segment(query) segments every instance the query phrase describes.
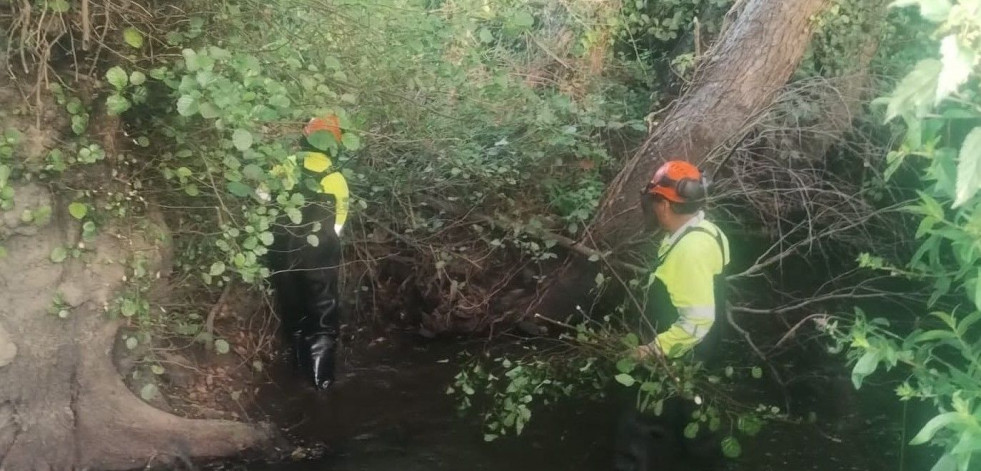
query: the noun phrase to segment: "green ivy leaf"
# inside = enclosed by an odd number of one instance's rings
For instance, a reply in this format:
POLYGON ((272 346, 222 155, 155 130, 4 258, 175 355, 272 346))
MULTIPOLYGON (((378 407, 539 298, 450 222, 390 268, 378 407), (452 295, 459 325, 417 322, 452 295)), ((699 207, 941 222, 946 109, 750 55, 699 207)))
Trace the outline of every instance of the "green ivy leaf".
POLYGON ((108 97, 106 101, 107 109, 108 114, 114 116, 119 115, 128 110, 131 106, 130 102, 125 98, 118 94, 113 94, 108 97))
POLYGON ((55 263, 60 263, 64 261, 67 257, 67 251, 64 247, 58 246, 53 249, 50 255, 50 260, 55 263))
POLYGON ((134 27, 129 27, 123 30, 123 35, 124 41, 130 46, 136 49, 140 49, 144 43, 144 38, 142 33, 134 27))
POLYGON ((225 354, 229 353, 230 349, 230 345, 226 340, 222 339, 217 339, 214 343, 216 351, 220 354, 225 354))
POLYGON ((625 373, 622 373, 615 376, 616 381, 624 386, 629 387, 633 386, 636 382, 633 376, 625 373))
POLYGON ((69 205, 68 210, 71 216, 78 220, 83 219, 87 214, 88 208, 85 204, 78 202, 73 202, 69 205))
POLYGON ((756 379, 758 379, 762 378, 763 372, 761 368, 759 367, 753 367, 751 371, 752 377, 756 379))
POLYGON ((721 445, 724 456, 725 456, 731 459, 738 458, 741 454, 741 446, 737 439, 732 436, 728 436, 722 440, 721 445))
POLYGON ((128 82, 128 77, 125 71, 119 66, 115 66, 108 70, 106 74, 106 78, 108 82, 112 85, 118 90, 124 89, 128 82))
POLYGON ((319 246, 319 238, 317 235, 313 234, 309 234, 306 239, 308 244, 313 247, 315 247, 319 246))
POLYGON ((302 214, 300 210, 296 208, 285 208, 285 212, 293 224, 300 224, 302 221, 302 214))
POLYGON ((618 372, 628 374, 630 373, 636 368, 637 362, 630 358, 623 358, 618 361, 616 366, 618 372))
POLYGON ((248 131, 244 129, 236 129, 233 133, 232 140, 235 147, 240 151, 244 151, 248 149, 252 146, 253 142, 253 138, 252 134, 248 131))
POLYGON ((741 416, 737 421, 737 428, 748 436, 756 436, 762 428, 762 424, 759 419, 751 416, 741 416))
POLYGON ((958 160, 956 187, 956 197, 953 206, 955 208, 959 207, 973 197, 981 186, 981 127, 975 127, 966 137, 961 147, 958 160))

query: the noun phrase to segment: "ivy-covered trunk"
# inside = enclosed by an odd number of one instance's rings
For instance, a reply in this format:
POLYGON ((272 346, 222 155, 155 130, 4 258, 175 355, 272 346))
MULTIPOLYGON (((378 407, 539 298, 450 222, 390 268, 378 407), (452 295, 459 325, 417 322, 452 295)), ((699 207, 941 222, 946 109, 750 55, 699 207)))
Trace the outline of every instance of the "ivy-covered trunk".
MULTIPOLYGON (((704 56, 690 88, 665 114, 637 153, 627 162, 608 188, 596 216, 582 240, 600 251, 610 251, 622 256, 622 251, 643 236, 642 222, 637 195, 663 161, 675 158, 686 159, 700 165, 721 153, 715 151, 733 143, 748 120, 765 110, 796 69, 808 45, 812 30, 812 18, 827 4, 827 0, 803 0, 792 2, 777 0, 751 0, 734 13, 739 15, 713 48, 704 56)), ((603 265, 574 257, 557 273, 529 311, 556 317, 565 317, 588 305, 585 295, 593 287, 597 272, 603 265)))

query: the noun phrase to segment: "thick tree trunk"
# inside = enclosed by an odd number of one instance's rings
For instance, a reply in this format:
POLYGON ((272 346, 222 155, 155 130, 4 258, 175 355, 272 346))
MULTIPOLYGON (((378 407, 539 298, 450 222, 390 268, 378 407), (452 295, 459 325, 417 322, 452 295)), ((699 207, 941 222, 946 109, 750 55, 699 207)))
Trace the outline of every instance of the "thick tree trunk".
POLYGON ((160 243, 148 231, 114 232, 112 227, 102 227, 100 236, 87 244, 89 251, 82 257, 57 263, 49 259, 55 247, 76 247, 80 227, 63 209, 67 204, 57 204, 46 189, 33 185, 17 186, 14 210, 0 212, 0 237, 9 254, 0 260, 0 471, 91 469, 129 469, 168 462, 177 457, 218 457, 265 444, 275 435, 262 426, 226 421, 185 419, 158 410, 133 395, 124 384, 111 359, 118 323, 107 320, 104 310, 122 286, 127 272, 127 257, 138 255, 157 265, 163 257, 160 243), (46 206, 55 209, 53 222, 42 227, 20 222, 21 211, 46 206), (48 312, 58 294, 70 314, 64 319, 48 312))
MULTIPOLYGON (((663 160, 684 159, 698 164, 716 147, 743 129, 747 120, 766 108, 795 71, 807 47, 812 31, 812 18, 828 0, 748 0, 732 24, 701 65, 690 89, 668 111, 662 123, 655 128, 639 152, 630 159, 609 187, 596 217, 586 233, 585 243, 595 245, 598 250, 615 252, 642 237, 642 222, 637 195, 663 160)), ((576 312, 578 306, 584 309, 599 265, 574 257, 559 271, 527 312, 563 318, 576 312)))

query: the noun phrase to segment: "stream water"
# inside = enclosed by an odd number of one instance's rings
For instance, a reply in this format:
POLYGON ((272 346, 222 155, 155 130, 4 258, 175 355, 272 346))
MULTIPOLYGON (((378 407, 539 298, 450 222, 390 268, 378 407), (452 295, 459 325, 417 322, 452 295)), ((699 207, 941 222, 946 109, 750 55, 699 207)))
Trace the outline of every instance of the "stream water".
MULTIPOLYGON (((609 470, 615 416, 609 406, 590 402, 565 404, 547 412, 538 412, 522 436, 484 443, 479 425, 472 417, 459 417, 445 391, 459 367, 457 361, 461 345, 402 338, 398 343, 385 343, 349 356, 343 367, 342 378, 329 393, 319 393, 304 385, 283 364, 271 374, 271 382, 262 389, 261 412, 297 441, 324 444, 316 457, 272 463, 222 464, 221 469, 274 471, 332 470, 341 471, 435 471, 440 470, 533 471, 609 470)), ((845 413, 819 412, 817 423, 806 425, 775 424, 767 427, 754 441, 744 444, 742 458, 720 462, 708 468, 727 471, 746 470, 894 471, 898 469, 915 470, 922 468, 899 465, 900 421, 873 397, 859 407, 830 407, 845 413)), ((829 390, 827 396, 810 398, 817 405, 839 401, 829 390)), ((659 469, 697 470, 690 463, 680 462, 659 469)))

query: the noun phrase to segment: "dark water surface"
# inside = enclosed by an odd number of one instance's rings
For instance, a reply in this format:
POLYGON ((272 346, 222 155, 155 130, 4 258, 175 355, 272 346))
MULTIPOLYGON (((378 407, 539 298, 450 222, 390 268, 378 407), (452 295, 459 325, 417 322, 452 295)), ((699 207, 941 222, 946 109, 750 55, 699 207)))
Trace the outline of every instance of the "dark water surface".
MULTIPOLYGON (((536 410, 532 422, 519 439, 507 438, 485 444, 479 425, 472 417, 459 418, 445 390, 458 370, 460 344, 453 344, 404 340, 396 345, 385 343, 351 355, 343 366, 341 381, 329 393, 319 393, 303 385, 283 364, 271 374, 273 381, 262 390, 262 412, 294 439, 310 444, 323 443, 318 457, 274 463, 225 464, 222 468, 273 471, 331 470, 342 471, 430 471, 449 470, 502 471, 582 471, 609 470, 614 427, 612 407, 590 402, 563 405, 548 413, 536 410)), ((841 413, 821 417, 812 425, 774 425, 766 427, 755 441, 743 443, 744 454, 739 460, 718 462, 707 469, 734 471, 750 470, 891 471, 899 469, 899 421, 873 402, 864 404, 841 413), (858 414, 859 410, 871 411, 871 415, 858 414)), ((843 400, 830 391, 817 391, 816 404, 843 400)), ((699 469, 688 463, 678 463, 658 471, 699 469)))

